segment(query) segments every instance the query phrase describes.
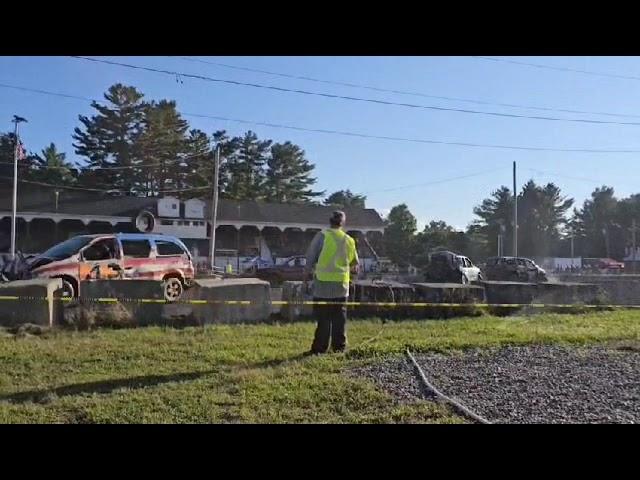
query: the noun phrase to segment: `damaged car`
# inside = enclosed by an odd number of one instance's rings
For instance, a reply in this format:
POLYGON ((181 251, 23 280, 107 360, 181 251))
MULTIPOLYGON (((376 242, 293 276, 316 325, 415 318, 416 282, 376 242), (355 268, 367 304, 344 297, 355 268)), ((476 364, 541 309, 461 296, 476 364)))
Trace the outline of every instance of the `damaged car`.
POLYGON ((485 273, 488 280, 507 281, 535 283, 548 281, 546 271, 529 259, 520 257, 491 257, 486 260, 485 273))
POLYGON ((479 282, 483 280, 483 276, 480 268, 474 265, 469 258, 449 251, 440 251, 432 253, 429 257, 429 262, 425 272, 425 280, 428 282, 445 282, 466 284, 479 282))
POLYGON ((80 281, 95 279, 138 279, 162 281, 164 296, 167 301, 174 301, 180 298, 184 289, 192 283, 195 273, 191 255, 185 245, 177 238, 163 235, 118 233, 111 234, 84 235, 71 238, 34 257, 30 262, 30 272, 33 277, 63 279, 63 296, 78 297, 80 281))

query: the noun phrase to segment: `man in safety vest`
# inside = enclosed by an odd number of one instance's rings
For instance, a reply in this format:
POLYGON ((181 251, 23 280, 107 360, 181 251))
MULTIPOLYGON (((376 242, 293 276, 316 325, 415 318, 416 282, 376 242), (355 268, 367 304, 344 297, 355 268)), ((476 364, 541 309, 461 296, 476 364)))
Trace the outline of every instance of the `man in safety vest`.
POLYGON ((344 351, 346 347, 346 339, 345 328, 347 316, 347 312, 345 303, 349 294, 350 271, 357 272, 358 258, 354 239, 345 233, 343 229, 347 216, 341 211, 334 211, 330 219, 330 228, 317 234, 312 241, 307 252, 306 259, 307 279, 313 268, 313 293, 314 301, 326 301, 332 303, 327 305, 314 305, 314 315, 317 320, 317 326, 310 354, 325 353, 329 346, 330 339, 333 352, 344 351))

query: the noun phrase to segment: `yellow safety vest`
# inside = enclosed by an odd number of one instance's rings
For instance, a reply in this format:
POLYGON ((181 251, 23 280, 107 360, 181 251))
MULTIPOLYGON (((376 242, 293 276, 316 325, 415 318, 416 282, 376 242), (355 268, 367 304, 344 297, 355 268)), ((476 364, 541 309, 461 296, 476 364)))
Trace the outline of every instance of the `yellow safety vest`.
POLYGON ((324 230, 324 239, 323 246, 315 270, 315 276, 319 281, 334 282, 339 282, 348 287, 350 276, 350 265, 356 256, 356 248, 354 239, 341 230, 335 229, 324 230))

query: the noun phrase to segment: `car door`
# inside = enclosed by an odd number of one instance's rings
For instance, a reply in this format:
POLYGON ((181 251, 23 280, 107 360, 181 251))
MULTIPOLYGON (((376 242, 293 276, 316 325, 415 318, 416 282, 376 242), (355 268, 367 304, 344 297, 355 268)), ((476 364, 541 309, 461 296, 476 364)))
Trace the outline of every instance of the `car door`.
POLYGON ((168 239, 155 239, 155 259, 152 261, 163 271, 163 275, 176 272, 184 273, 187 277, 192 276, 189 254, 178 244, 168 239))
POLYGON ((538 269, 534 263, 530 260, 526 260, 526 265, 528 277, 529 281, 536 282, 538 279, 538 269))
POLYGON ((518 277, 528 282, 531 281, 527 264, 525 259, 523 259, 519 258, 518 260, 517 258, 517 265, 518 277))
POLYGON ((79 280, 102 279, 109 279, 118 278, 122 267, 121 260, 121 253, 118 243, 114 237, 96 239, 80 251, 79 276, 79 280))
POLYGON ((152 248, 149 239, 133 239, 121 238, 120 243, 122 248, 124 277, 130 279, 136 279, 160 280, 163 278, 155 278, 161 276, 157 268, 154 267, 151 257, 152 248))
POLYGON ((473 264, 469 258, 465 257, 465 261, 467 268, 467 276, 470 282, 476 282, 480 279, 478 279, 479 268, 473 265, 473 264))

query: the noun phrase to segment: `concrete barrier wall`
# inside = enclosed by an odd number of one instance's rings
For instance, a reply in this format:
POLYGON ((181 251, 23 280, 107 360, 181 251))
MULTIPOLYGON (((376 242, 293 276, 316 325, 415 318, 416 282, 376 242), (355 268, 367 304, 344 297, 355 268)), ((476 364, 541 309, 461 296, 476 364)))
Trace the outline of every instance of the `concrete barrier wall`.
MULTIPOLYGON (((414 287, 408 284, 390 280, 384 280, 380 281, 372 280, 357 280, 353 284, 350 294, 350 300, 357 302, 385 302, 410 303, 415 301, 415 291, 414 287)), ((408 318, 412 316, 416 313, 416 308, 411 307, 358 306, 355 307, 350 307, 350 316, 357 318, 377 317, 384 318, 408 318)))
MULTIPOLYGON (((162 282, 150 280, 92 280, 80 282, 80 305, 84 308, 90 309, 95 316, 96 325, 113 326, 141 326, 166 323, 163 318, 165 304, 159 303, 141 303, 135 300, 142 299, 149 299, 164 300, 162 282), (130 299, 134 301, 124 301, 117 303, 99 302, 95 300, 108 298, 130 299)), ((67 317, 76 314, 75 305, 69 305, 65 311, 67 317)))
POLYGON ((640 305, 640 275, 567 275, 558 275, 559 280, 576 283, 588 283, 598 285, 601 289, 608 302, 613 304, 628 305, 640 305))
POLYGON ((530 283, 499 281, 486 281, 482 284, 485 290, 487 302, 491 304, 526 303, 532 303, 538 293, 537 284, 530 283))
POLYGON ((50 327, 62 320, 62 303, 59 299, 63 282, 59 279, 33 279, 28 280, 0 283, 0 296, 31 297, 35 299, 9 300, 0 300, 0 326, 14 326, 26 323, 31 323, 50 327))
POLYGON ((128 312, 129 318, 123 319, 123 323, 141 326, 154 324, 199 325, 214 323, 253 323, 267 320, 271 313, 271 302, 268 282, 256 279, 204 279, 196 280, 191 288, 185 290, 181 300, 238 301, 251 301, 252 305, 194 304, 176 303, 172 304, 162 303, 123 302, 120 305, 93 301, 100 298, 163 299, 162 282, 141 280, 100 280, 83 282, 81 287, 82 295, 80 302, 86 305, 91 305, 97 315, 123 318, 122 307, 128 312))
POLYGON ((271 314, 270 283, 265 281, 252 278, 240 278, 236 279, 208 279, 196 280, 194 286, 186 291, 184 295, 184 299, 222 301, 251 301, 252 305, 227 305, 215 304, 193 305, 193 315, 198 324, 223 323, 255 323, 268 320, 271 314))

